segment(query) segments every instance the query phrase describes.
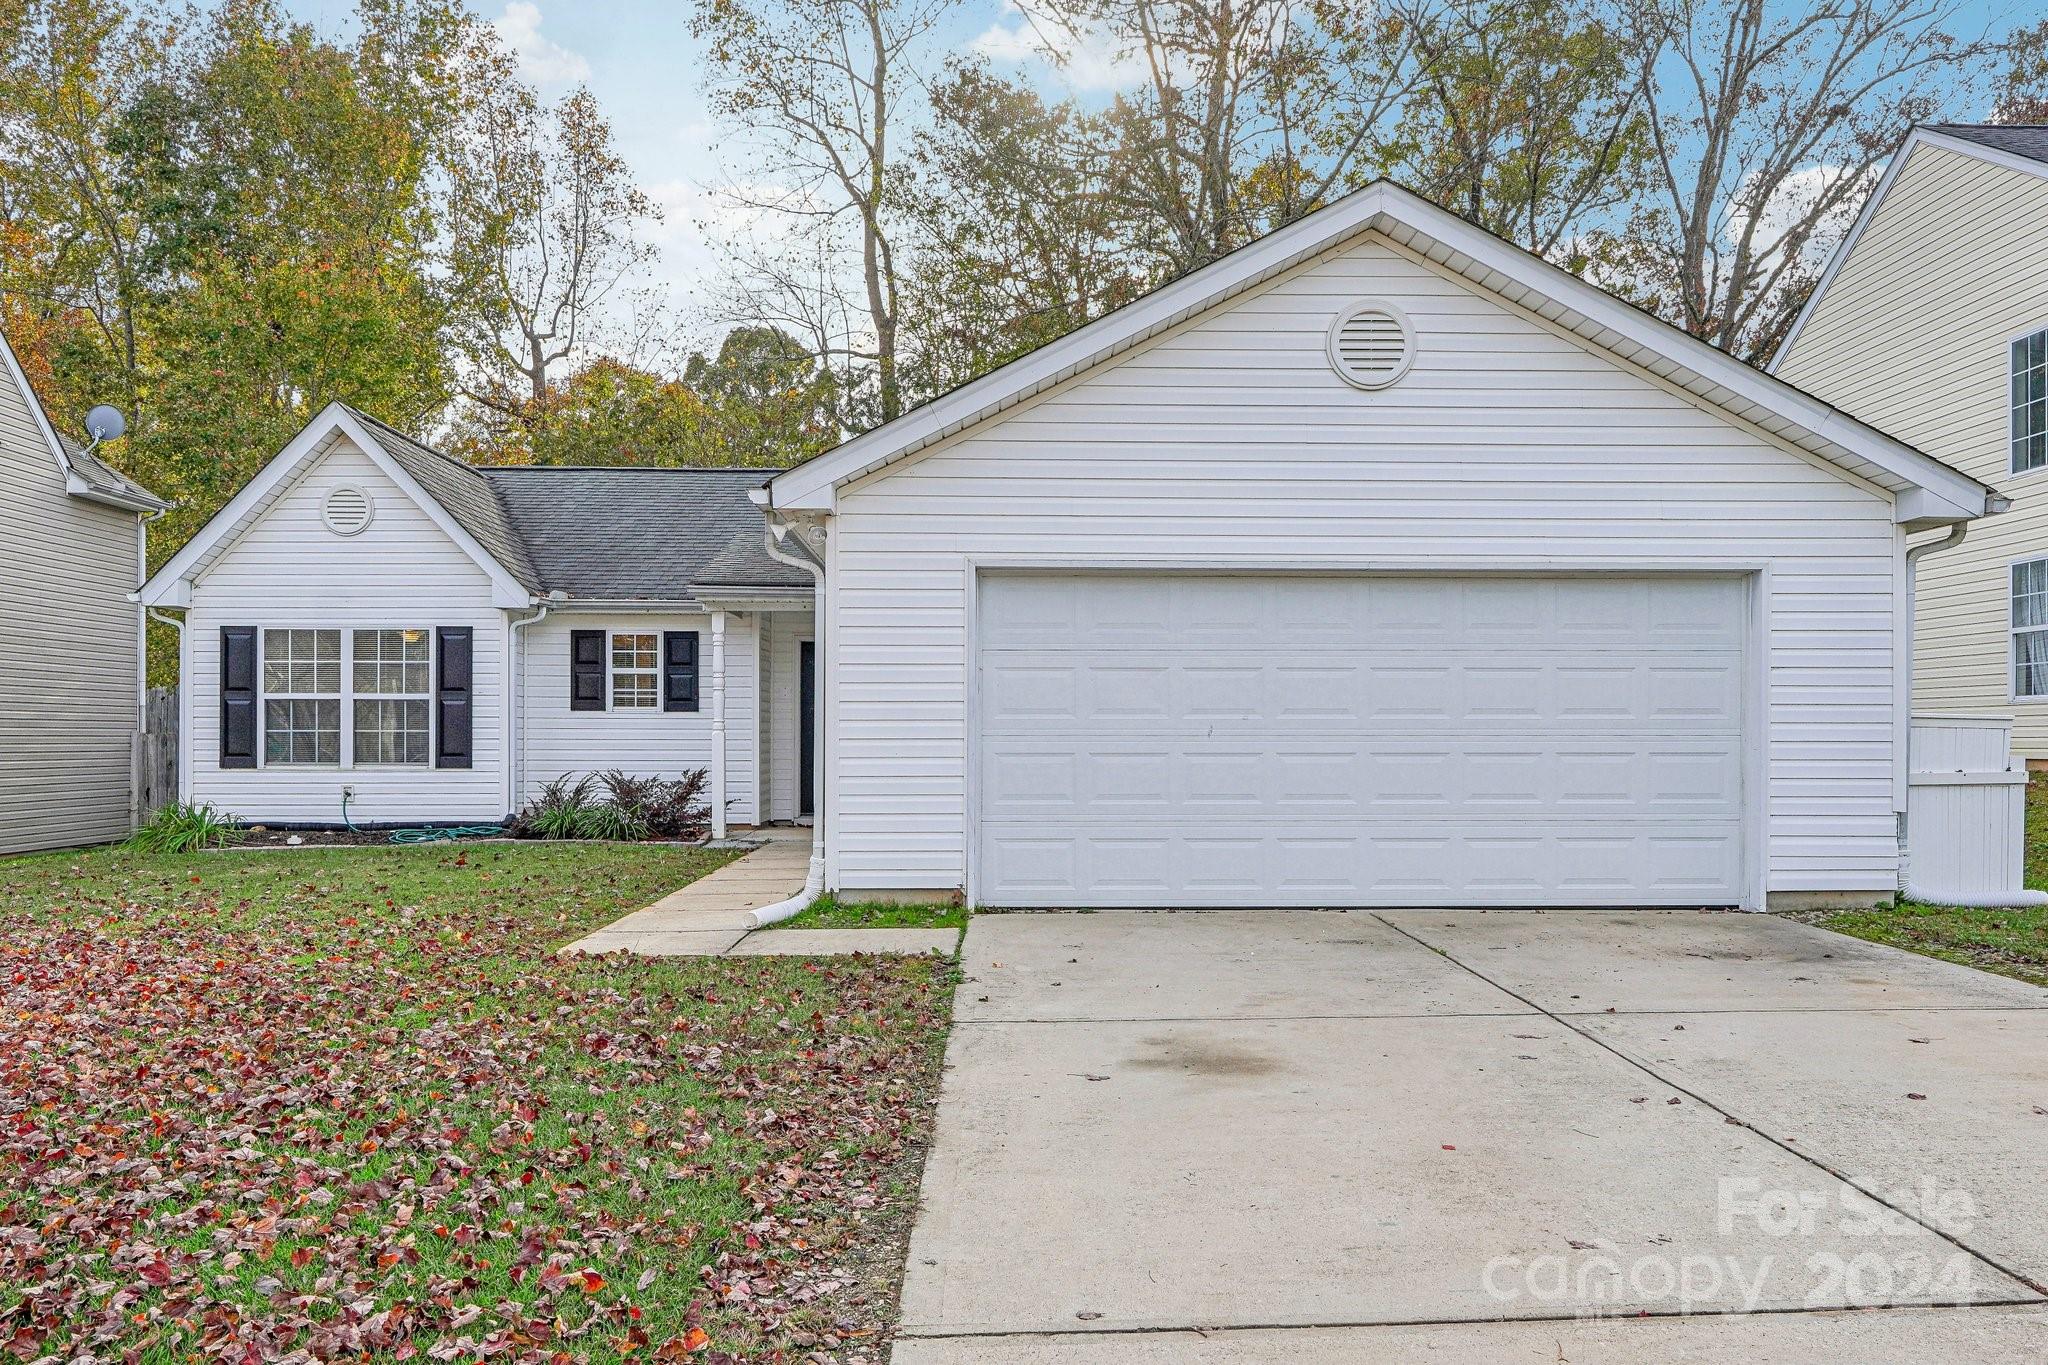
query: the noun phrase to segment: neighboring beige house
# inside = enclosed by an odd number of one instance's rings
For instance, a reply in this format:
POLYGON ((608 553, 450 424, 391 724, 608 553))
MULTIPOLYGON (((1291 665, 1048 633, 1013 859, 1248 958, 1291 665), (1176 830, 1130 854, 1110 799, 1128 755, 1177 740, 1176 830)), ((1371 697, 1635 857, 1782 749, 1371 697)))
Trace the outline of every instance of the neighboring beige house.
POLYGON ((1905 142, 1770 367, 1777 376, 1996 488, 2011 499, 2011 511, 1970 526, 1961 544, 1932 551, 1917 566, 1913 702, 1919 710, 2009 713, 2014 717, 2014 746, 2034 767, 2048 766, 2048 126, 1930 125, 1915 130, 1905 142))
POLYGON ((165 505, 55 429, 30 389, 6 339, 0 336, 0 854, 94 843, 124 837, 133 827, 143 659, 140 609, 130 600, 142 577, 146 520, 165 505))

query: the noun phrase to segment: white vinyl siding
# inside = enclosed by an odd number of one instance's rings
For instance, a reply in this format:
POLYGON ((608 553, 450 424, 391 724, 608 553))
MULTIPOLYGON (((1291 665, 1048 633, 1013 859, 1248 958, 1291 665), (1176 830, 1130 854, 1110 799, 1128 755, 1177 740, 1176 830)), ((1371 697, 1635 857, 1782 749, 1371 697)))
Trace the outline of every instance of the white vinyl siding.
POLYGON ((1929 554, 1917 566, 1913 701, 1920 710, 2014 714, 2014 749, 2025 757, 2048 760, 2048 706, 2014 704, 2010 566, 2048 553, 2048 468, 2013 474, 2012 341, 2048 328, 2048 269, 2014 267, 2048 255, 2048 178, 1945 148, 1923 145, 1914 151, 1776 371, 1778 375, 1998 489, 2012 499, 2012 510, 1972 523, 1962 545, 1929 554))
MULTIPOLYGON (((686 769, 710 768, 713 706, 711 617, 707 614, 644 614, 623 621, 614 616, 559 611, 520 632, 523 674, 520 708, 525 747, 522 769, 523 800, 531 798, 545 782, 563 775, 574 776, 616 768, 633 775, 673 778, 686 769), (652 634, 658 656, 663 631, 695 631, 698 635, 699 710, 673 713, 656 706, 579 712, 570 709, 570 631, 584 629, 605 630, 608 662, 607 696, 618 675, 610 660, 615 635, 652 634)), ((753 618, 732 614, 727 619, 725 653, 729 819, 736 824, 754 823, 758 808, 752 718, 757 709, 753 618)))
MULTIPOLYGON (((355 790, 348 814, 357 822, 494 821, 507 814, 505 757, 505 612, 493 606, 488 578, 369 458, 344 441, 336 441, 212 560, 194 584, 185 637, 184 745, 191 799, 210 802, 247 821, 338 824, 344 786, 355 790), (354 763, 223 770, 219 765, 219 631, 230 624, 278 630, 355 632, 357 641, 381 631, 467 626, 473 629, 473 767, 465 769, 373 762, 365 752, 354 763), (326 498, 337 487, 359 487, 374 501, 378 513, 366 528, 346 538, 331 533, 322 521, 326 498)), ((345 640, 340 659, 351 684, 357 659, 345 640)), ((431 697, 409 694, 430 714, 431 697)), ((392 682, 409 687, 402 668, 392 682)))
POLYGON ((140 639, 138 611, 125 595, 137 588, 139 527, 136 514, 71 496, 29 402, 0 362, 0 854, 123 838, 130 827, 140 639))
POLYGON ((1564 337, 1462 281, 1369 237, 904 463, 840 490, 829 548, 834 650, 825 684, 831 885, 841 888, 959 888, 966 880, 971 586, 976 565, 1467 569, 1516 565, 1554 570, 1648 566, 1763 572, 1767 673, 1757 681, 1767 731, 1762 806, 1769 890, 1886 891, 1896 885, 1894 645, 1900 549, 1889 500, 1564 337), (1328 362, 1327 333, 1339 307, 1356 298, 1386 299, 1415 326, 1415 366, 1396 386, 1371 394, 1345 384, 1328 362))

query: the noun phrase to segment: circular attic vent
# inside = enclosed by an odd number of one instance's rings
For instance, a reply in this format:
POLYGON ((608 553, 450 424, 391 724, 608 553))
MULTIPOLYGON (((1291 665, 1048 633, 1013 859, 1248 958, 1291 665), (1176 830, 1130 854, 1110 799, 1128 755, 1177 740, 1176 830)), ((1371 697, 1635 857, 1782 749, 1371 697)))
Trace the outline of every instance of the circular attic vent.
POLYGON ((1406 315, 1392 305, 1377 301, 1363 301, 1348 308, 1333 322, 1328 339, 1329 359, 1339 375, 1354 386, 1369 390, 1384 388, 1398 381, 1410 368, 1414 355, 1413 332, 1406 315))
POLYGON ((362 489, 351 486, 338 486, 330 492, 324 502, 322 514, 324 525, 337 536, 352 536, 364 530, 372 521, 374 508, 370 498, 362 489))

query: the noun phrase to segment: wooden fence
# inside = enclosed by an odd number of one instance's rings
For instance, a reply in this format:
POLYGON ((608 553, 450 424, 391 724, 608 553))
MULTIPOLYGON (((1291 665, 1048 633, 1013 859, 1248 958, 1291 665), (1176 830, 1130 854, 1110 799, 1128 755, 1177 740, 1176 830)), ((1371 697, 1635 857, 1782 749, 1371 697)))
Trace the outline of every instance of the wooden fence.
POLYGON ((143 732, 141 736, 138 771, 140 811, 145 821, 155 810, 178 799, 177 759, 179 718, 178 691, 174 686, 148 689, 145 700, 143 732))

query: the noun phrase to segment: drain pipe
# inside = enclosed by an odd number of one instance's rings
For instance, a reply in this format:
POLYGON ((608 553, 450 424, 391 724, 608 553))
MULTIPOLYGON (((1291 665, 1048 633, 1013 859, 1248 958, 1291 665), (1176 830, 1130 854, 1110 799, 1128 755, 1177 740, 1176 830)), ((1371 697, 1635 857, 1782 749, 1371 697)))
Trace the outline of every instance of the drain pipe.
POLYGON ((530 614, 522 617, 507 616, 505 671, 505 766, 506 780, 505 795, 508 818, 522 809, 524 755, 523 751, 525 690, 520 684, 523 667, 523 629, 547 618, 555 607, 568 599, 558 588, 539 601, 530 614))
MULTIPOLYGON (((186 625, 183 619, 167 615, 153 606, 144 606, 145 617, 170 627, 176 632, 178 639, 178 709, 179 741, 181 746, 188 741, 192 731, 189 719, 190 689, 186 663, 186 625)), ((178 784, 177 802, 189 805, 190 795, 191 763, 179 752, 176 761, 178 784)))
POLYGON ((814 578, 814 641, 820 675, 813 691, 814 762, 813 767, 813 834, 811 855, 804 886, 795 896, 748 911, 753 927, 758 929, 796 916, 824 892, 826 815, 824 772, 826 743, 823 674, 828 656, 825 570, 821 559, 792 553, 781 544, 781 538, 789 532, 789 525, 763 504, 764 517, 768 519, 764 543, 767 554, 777 562, 803 570, 814 578))
MULTIPOLYGON (((1952 893, 1931 892, 1914 885, 1911 880, 1911 831, 1908 827, 1904 843, 1900 894, 1908 900, 1966 908, 2016 908, 2048 905, 2048 893, 2023 888, 1994 894, 1958 896, 1952 893)), ((1917 591, 1916 574, 1918 561, 1929 553, 1952 548, 1962 543, 1968 532, 1969 522, 1956 522, 1951 525, 1946 536, 1908 549, 1905 557, 1909 611, 1905 642, 1908 660, 1913 659, 1914 635, 1917 613, 1917 591)), ((2009 499, 1996 498, 1988 502, 1987 514, 2009 510, 2009 499)))

